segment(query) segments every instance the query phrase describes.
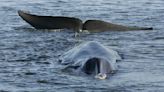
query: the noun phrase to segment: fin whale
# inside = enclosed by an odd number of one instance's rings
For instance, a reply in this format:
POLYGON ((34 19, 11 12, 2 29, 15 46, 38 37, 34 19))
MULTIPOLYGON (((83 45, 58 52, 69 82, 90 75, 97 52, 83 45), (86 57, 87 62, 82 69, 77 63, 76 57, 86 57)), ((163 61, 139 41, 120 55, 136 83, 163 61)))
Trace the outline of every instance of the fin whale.
POLYGON ((116 24, 112 24, 112 23, 100 20, 87 20, 87 21, 83 23, 82 20, 81 20, 77 18, 72 17, 56 16, 44 16, 36 15, 24 12, 24 11, 19 10, 18 13, 19 16, 28 23, 32 26, 37 29, 69 29, 73 30, 77 32, 81 32, 82 30, 86 30, 90 32, 94 32, 111 31, 123 31, 140 30, 153 30, 153 28, 151 27, 134 27, 136 26, 132 27, 126 26, 116 24))

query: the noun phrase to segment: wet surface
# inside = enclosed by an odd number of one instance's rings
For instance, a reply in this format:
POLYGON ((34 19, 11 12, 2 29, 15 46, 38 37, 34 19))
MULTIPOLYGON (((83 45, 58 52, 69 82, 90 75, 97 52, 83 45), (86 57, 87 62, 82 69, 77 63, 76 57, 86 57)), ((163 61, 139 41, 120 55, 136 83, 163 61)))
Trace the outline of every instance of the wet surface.
POLYGON ((143 92, 163 92, 164 88, 164 44, 164 29, 163 25, 164 15, 164 0, 140 0, 136 1, 128 0, 90 0, 92 1, 85 0, 81 0, 77 1, 73 0, 48 0, 50 1, 43 0, 39 0, 35 1, 31 0, 23 0, 19 1, 15 0, 1 0, 0 11, 0 26, 1 24, 0 33, 0 92, 55 92, 53 91, 62 92, 82 91, 87 92, 93 91, 100 92, 98 91, 119 92, 136 92, 134 91, 143 92), (123 58, 122 62, 118 62, 118 72, 106 80, 98 80, 93 78, 89 76, 81 76, 68 74, 61 71, 62 66, 57 62, 59 55, 67 51, 72 47, 86 41, 97 41, 108 47, 118 51, 123 58), (74 32, 66 31, 61 32, 57 32, 46 30, 36 30, 29 25, 20 18, 16 12, 21 9, 29 11, 35 14, 46 15, 58 15, 76 17, 81 19, 84 21, 90 19, 99 19, 111 22, 125 25, 154 27, 154 31, 138 31, 116 32, 111 32, 93 33, 89 34, 83 33, 77 38, 74 37, 74 32))

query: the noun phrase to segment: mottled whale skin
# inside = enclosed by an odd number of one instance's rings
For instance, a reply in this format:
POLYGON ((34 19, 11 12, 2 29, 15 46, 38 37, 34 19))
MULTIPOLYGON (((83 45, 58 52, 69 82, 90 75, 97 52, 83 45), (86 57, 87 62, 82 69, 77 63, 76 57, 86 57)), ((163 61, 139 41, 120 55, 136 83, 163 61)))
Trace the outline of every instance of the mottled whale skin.
POLYGON ((121 58, 117 52, 104 46, 97 42, 93 41, 88 41, 90 42, 85 42, 81 44, 80 45, 73 48, 66 52, 62 55, 61 55, 59 59, 61 63, 62 64, 68 66, 70 68, 77 70, 79 70, 84 73, 88 75, 94 75, 100 79, 104 79, 106 78, 107 74, 113 73, 116 69, 117 71, 117 66, 116 62, 117 60, 121 60, 121 58), (102 77, 103 75, 103 78, 102 77))
POLYGON ((81 30, 82 26, 82 21, 80 19, 71 17, 57 16, 41 16, 28 13, 27 13, 23 11, 19 10, 18 13, 20 17, 35 28, 38 29, 70 29, 78 32, 79 31, 81 30))

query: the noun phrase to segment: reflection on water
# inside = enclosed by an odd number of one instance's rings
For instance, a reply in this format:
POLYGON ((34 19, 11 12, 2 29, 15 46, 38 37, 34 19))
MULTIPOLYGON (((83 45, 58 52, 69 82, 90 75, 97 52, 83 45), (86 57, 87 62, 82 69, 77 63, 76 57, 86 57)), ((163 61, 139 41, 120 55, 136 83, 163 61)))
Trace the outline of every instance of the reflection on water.
POLYGON ((138 91, 149 92, 163 92, 164 88, 164 79, 163 75, 164 67, 164 36, 163 28, 164 11, 163 0, 140 0, 136 1, 128 0, 90 0, 92 1, 84 0, 77 0, 79 1, 71 0, 48 0, 50 1, 42 0, 23 0, 19 1, 15 0, 1 0, 0 9, 0 26, 1 24, 0 33, 0 91, 18 92, 29 91, 33 92, 36 91, 57 91, 84 91, 88 92, 93 91, 130 92, 138 91), (72 47, 77 45, 85 41, 91 41, 93 40, 98 41, 104 45, 108 46, 113 49, 119 52, 119 53, 123 58, 122 62, 118 62, 119 69, 117 73, 106 80, 98 80, 88 76, 81 76, 68 74, 61 71, 62 67, 57 61, 59 56, 63 53, 68 50, 72 47), (46 15, 54 15, 71 16, 79 18, 84 21, 90 19, 99 19, 108 21, 114 23, 136 26, 152 26, 156 29, 152 31, 107 32, 87 34, 83 33, 77 38, 74 37, 74 32, 58 32, 50 31, 36 30, 26 23, 17 15, 17 10, 21 10, 19 9, 30 11, 35 14, 46 15))

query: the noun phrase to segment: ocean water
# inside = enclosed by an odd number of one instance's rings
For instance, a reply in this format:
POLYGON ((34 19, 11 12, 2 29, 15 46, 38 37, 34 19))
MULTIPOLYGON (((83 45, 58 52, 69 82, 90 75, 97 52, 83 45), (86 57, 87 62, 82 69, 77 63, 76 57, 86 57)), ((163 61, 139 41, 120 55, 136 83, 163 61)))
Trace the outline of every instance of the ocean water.
POLYGON ((0 0, 0 70, 0 92, 163 92, 164 90, 164 25, 163 27, 164 21, 164 1, 162 0, 0 0), (58 57, 66 51, 68 51, 71 47, 76 46, 81 43, 88 41, 97 41, 108 47, 118 51, 122 58, 122 61, 118 62, 118 69, 117 73, 111 76, 105 80, 99 80, 95 79, 90 76, 82 76, 65 73, 64 74, 61 70, 63 66, 58 63, 58 57), (20 18, 17 13, 18 10, 24 10, 29 11, 34 14, 44 15, 61 16, 68 16, 80 18, 84 21, 90 19, 98 19, 103 20, 114 23, 132 26, 141 26, 152 27, 155 29, 151 31, 137 31, 115 32, 89 33, 91 34, 81 33, 79 37, 75 38, 74 36, 74 32, 67 31, 57 32, 50 30, 37 30, 32 27, 20 18))

